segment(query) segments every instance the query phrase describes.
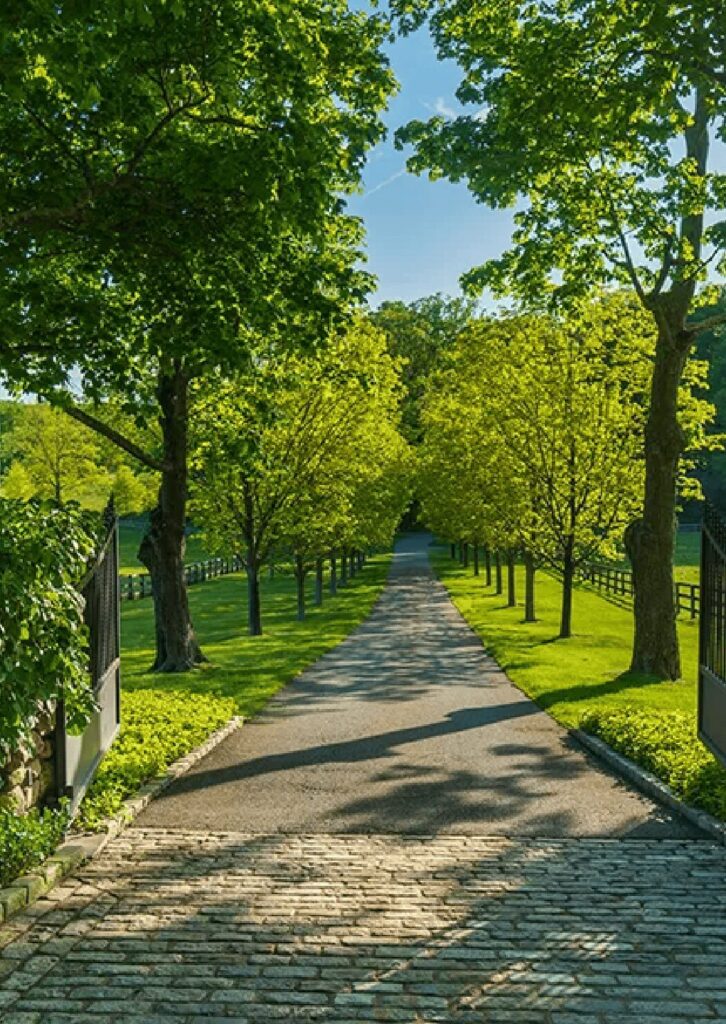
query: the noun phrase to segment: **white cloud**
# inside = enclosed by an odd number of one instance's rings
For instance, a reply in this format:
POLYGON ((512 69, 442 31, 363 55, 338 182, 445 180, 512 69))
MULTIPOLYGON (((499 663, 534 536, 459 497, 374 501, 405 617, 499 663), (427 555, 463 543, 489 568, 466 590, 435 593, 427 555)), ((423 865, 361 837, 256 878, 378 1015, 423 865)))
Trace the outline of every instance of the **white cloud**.
POLYGON ((366 199, 377 192, 385 188, 400 178, 404 176, 407 172, 405 168, 403 168, 385 180, 363 194, 362 199, 366 199))
POLYGON ((425 107, 432 112, 449 120, 456 118, 458 116, 458 112, 448 103, 444 97, 438 96, 434 104, 424 103, 425 107))

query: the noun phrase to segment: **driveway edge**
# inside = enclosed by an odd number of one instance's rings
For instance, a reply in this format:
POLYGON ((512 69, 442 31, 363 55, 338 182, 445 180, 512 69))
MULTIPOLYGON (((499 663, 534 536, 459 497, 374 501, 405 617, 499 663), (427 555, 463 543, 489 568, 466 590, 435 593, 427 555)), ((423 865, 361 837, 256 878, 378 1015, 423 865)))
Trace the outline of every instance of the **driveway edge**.
POLYGON ((78 867, 99 855, 110 841, 122 832, 146 807, 158 795, 243 725, 243 717, 235 716, 225 725, 210 735, 202 744, 171 764, 163 775, 150 780, 133 795, 125 800, 120 810, 105 821, 100 831, 92 833, 72 833, 49 858, 31 872, 16 879, 10 886, 0 889, 0 925, 45 895, 78 867))
POLYGON ((711 815, 689 805, 676 796, 669 786, 653 774, 617 752, 602 740, 576 727, 569 732, 579 743, 595 755, 621 777, 632 783, 639 789, 659 803, 678 813, 718 842, 726 846, 726 825, 711 815))

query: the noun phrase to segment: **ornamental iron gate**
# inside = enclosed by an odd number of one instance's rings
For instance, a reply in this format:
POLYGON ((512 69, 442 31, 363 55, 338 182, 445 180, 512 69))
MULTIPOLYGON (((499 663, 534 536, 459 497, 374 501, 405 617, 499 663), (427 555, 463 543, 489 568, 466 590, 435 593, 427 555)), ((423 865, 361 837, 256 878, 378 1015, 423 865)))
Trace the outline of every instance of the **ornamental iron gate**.
POLYGON ((698 731, 700 739, 726 764, 726 524, 711 505, 707 502, 701 538, 701 597, 699 649, 698 708, 698 731))
POLYGON ((120 722, 120 609, 118 521, 111 502, 104 515, 106 537, 96 561, 81 585, 81 593, 85 601, 84 619, 89 631, 90 676, 97 708, 82 734, 73 736, 68 731, 64 705, 60 700, 56 710, 56 791, 58 796, 70 798, 72 812, 76 810, 100 762, 116 735, 120 722))

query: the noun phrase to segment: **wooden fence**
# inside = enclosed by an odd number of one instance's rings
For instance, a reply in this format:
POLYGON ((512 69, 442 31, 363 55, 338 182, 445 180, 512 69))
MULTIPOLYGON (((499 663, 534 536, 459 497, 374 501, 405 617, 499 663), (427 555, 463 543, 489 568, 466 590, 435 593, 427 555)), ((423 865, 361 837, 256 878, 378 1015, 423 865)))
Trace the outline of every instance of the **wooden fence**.
MULTIPOLYGON (((624 597, 632 597, 634 593, 633 576, 631 571, 616 568, 601 564, 589 564, 583 568, 582 573, 583 579, 589 582, 598 589, 610 595, 624 597)), ((676 608, 678 613, 683 612, 687 613, 691 619, 696 619, 700 613, 701 595, 701 587, 697 584, 692 584, 678 581, 675 585, 676 608)))
MULTIPOLYGON (((215 578, 238 572, 242 569, 242 559, 238 556, 224 558, 214 558, 185 565, 185 574, 186 582, 189 586, 215 578)), ((139 574, 125 574, 120 576, 121 601, 131 601, 152 596, 151 576, 147 573, 139 574)))

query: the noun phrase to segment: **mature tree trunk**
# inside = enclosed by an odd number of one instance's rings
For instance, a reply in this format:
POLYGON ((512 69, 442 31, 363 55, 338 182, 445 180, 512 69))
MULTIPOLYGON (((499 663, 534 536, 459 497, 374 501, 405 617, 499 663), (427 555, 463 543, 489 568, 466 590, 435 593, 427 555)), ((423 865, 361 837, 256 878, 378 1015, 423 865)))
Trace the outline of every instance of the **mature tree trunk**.
POLYGON ((150 573, 155 600, 157 652, 152 669, 163 672, 184 672, 205 661, 196 639, 190 615, 184 566, 187 481, 188 377, 178 365, 172 372, 160 375, 157 386, 164 454, 158 507, 139 549, 139 557, 150 573))
POLYGON ((559 638, 569 638, 572 634, 572 604, 575 566, 574 561, 574 537, 570 535, 566 539, 563 557, 563 581, 560 629, 559 638))
POLYGON ((295 559, 295 573, 297 600, 297 621, 304 621, 306 609, 305 608, 305 566, 302 556, 296 554, 295 559))
POLYGON ((348 580, 348 560, 347 551, 345 548, 341 550, 340 565, 340 584, 345 585, 348 580))
POLYGON ((473 555, 474 575, 478 577, 480 573, 479 554, 479 545, 475 543, 473 547, 473 555))
POLYGON ((633 569, 635 625, 631 671, 651 674, 668 679, 678 679, 681 673, 677 631, 673 565, 675 541, 675 510, 679 461, 683 450, 683 436, 678 421, 678 394, 688 350, 688 340, 664 322, 658 334, 649 413, 645 434, 645 494, 642 518, 631 524, 626 531, 625 544, 633 569))
POLYGON ((450 546, 450 556, 452 560, 455 560, 456 556, 456 547, 455 543, 451 543, 450 546))
POLYGON ((492 580, 491 550, 487 544, 484 549, 485 561, 486 586, 491 588, 492 580))
POLYGON ((260 567, 256 552, 252 549, 248 549, 246 561, 246 570, 248 589, 248 631, 250 636, 262 636, 261 608, 259 574, 260 567))
POLYGON ((356 565, 355 550, 350 548, 349 555, 349 571, 348 573, 351 580, 355 578, 356 574, 356 565))
POLYGON ((337 556, 333 550, 330 555, 330 570, 329 591, 332 597, 337 594, 337 556))
POLYGON ((315 570, 315 589, 314 604, 318 607, 322 606, 323 602, 324 566, 322 558, 318 558, 316 561, 315 570))
POLYGON ((463 547, 463 562, 464 568, 469 568, 469 561, 470 547, 468 543, 465 543, 463 547))
POLYGON ((510 607, 516 607, 516 569, 514 551, 510 549, 507 552, 507 605, 510 607))
POLYGON ((503 585, 502 570, 501 555, 499 550, 495 550, 495 580, 496 578, 495 594, 500 596, 503 592, 503 585))
POLYGON ((536 622, 535 597, 535 579, 536 569, 534 557, 530 552, 524 552, 525 576, 525 622, 536 622))
POLYGON ((357 555, 358 561, 358 568, 361 572, 365 563, 365 555, 363 551, 359 550, 357 555))
MULTIPOLYGON (((678 395, 684 367, 693 342, 693 334, 686 330, 686 322, 695 293, 697 278, 692 275, 675 280, 668 292, 644 297, 645 304, 653 313, 658 333, 645 436, 645 492, 642 518, 631 524, 626 532, 625 543, 633 568, 635 624, 631 670, 655 675, 667 679, 678 679, 681 673, 674 590, 673 565, 678 464, 685 443, 678 419, 678 395)), ((694 116, 685 132, 686 154, 697 176, 706 176, 709 152, 709 126, 712 110, 707 88, 701 85, 696 88, 694 116)), ((704 214, 696 206, 681 219, 680 237, 695 265, 701 257, 704 229, 704 214)), ((663 270, 671 270, 668 256, 663 270)))

